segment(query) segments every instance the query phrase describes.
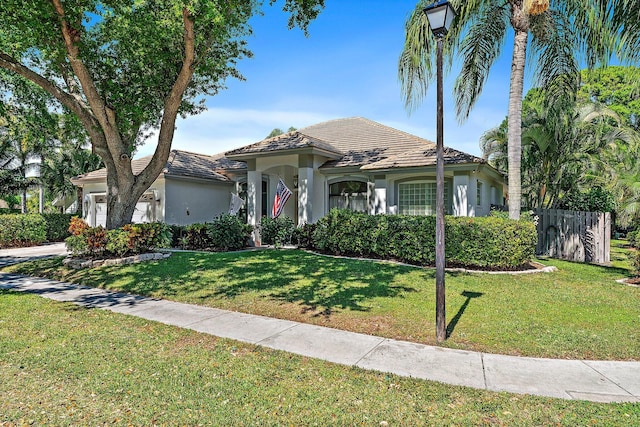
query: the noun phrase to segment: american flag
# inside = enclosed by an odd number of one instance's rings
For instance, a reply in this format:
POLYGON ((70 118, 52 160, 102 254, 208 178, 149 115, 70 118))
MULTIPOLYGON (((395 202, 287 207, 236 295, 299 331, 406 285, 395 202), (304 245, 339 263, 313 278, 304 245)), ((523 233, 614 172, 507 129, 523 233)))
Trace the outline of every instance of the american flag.
POLYGON ((277 218, 282 212, 284 206, 292 193, 290 189, 286 186, 282 179, 279 179, 274 200, 272 212, 272 218, 277 218))

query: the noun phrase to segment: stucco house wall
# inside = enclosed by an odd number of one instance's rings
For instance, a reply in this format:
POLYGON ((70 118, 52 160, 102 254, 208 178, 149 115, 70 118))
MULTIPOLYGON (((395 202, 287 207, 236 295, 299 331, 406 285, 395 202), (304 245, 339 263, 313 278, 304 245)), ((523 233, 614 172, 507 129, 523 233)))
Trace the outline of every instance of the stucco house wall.
POLYGON ((195 182, 184 179, 167 179, 166 183, 165 204, 164 202, 165 216, 164 221, 169 224, 185 225, 212 221, 215 217, 228 212, 230 203, 231 193, 234 189, 234 183, 217 183, 195 182))

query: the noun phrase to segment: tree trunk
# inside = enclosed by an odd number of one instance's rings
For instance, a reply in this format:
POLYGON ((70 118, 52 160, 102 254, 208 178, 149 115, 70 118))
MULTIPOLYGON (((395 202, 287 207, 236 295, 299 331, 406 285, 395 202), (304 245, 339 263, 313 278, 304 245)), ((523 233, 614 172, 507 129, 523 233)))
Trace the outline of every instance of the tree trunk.
POLYGON ((21 193, 21 212, 22 214, 26 214, 27 212, 27 191, 25 188, 21 193))
POLYGON ((525 59, 526 61, 526 50, 528 38, 528 31, 516 30, 514 41, 514 48, 512 60, 509 102, 508 113, 508 171, 509 217, 516 220, 520 218, 521 200, 522 196, 521 181, 521 158, 522 152, 521 145, 522 123, 522 105, 525 59))
POLYGON ((107 167, 107 208, 106 229, 112 229, 119 228, 131 222, 137 201, 149 185, 141 186, 132 172, 131 165, 131 159, 127 156, 123 156, 122 158, 114 161, 106 161, 112 159, 105 159, 105 163, 107 167))

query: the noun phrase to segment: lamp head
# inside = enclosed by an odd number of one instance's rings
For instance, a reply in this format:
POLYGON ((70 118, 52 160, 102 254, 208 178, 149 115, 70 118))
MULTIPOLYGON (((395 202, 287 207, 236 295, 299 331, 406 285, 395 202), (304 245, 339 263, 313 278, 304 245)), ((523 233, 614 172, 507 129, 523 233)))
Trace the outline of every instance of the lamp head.
POLYGON ((448 0, 436 0, 434 3, 424 8, 423 11, 427 16, 430 28, 436 38, 442 38, 446 36, 453 21, 455 19, 456 13, 453 7, 448 0))

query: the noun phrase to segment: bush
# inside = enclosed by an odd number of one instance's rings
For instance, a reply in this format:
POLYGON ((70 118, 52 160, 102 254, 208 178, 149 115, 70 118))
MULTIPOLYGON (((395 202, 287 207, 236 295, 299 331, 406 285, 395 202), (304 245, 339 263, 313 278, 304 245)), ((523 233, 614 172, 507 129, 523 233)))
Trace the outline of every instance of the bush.
POLYGON ((72 217, 70 221, 68 232, 72 235, 75 236, 82 235, 89 227, 89 225, 82 219, 78 217, 72 217))
POLYGON ((292 219, 285 216, 279 216, 281 217, 273 218, 263 217, 261 222, 260 229, 262 243, 275 246, 277 248, 284 246, 282 245, 292 244, 292 237, 296 228, 292 219))
MULTIPOLYGON (((122 257, 130 252, 129 243, 129 233, 123 229, 115 229, 107 231, 106 240, 106 244, 105 248, 108 253, 117 257, 122 257)), ((74 238, 77 236, 73 236, 74 238)))
POLYGON ((44 218, 38 214, 8 214, 6 215, 0 215, 0 247, 12 247, 36 245, 46 241, 46 224, 44 218))
POLYGON ((157 248, 166 248, 170 246, 172 241, 171 236, 171 232, 168 226, 163 223, 155 222, 152 223, 128 224, 122 227, 122 230, 127 233, 128 243, 128 248, 130 252, 135 254, 148 252, 152 249, 157 248))
POLYGON ((129 224, 119 229, 106 231, 102 226, 90 227, 81 219, 73 217, 68 231, 73 234, 65 239, 66 247, 75 256, 83 256, 93 258, 102 256, 113 257, 120 257, 130 254, 136 254, 148 252, 153 249, 169 247, 171 243, 171 232, 168 226, 162 223, 129 224))
POLYGON ((635 250, 630 252, 629 256, 632 268, 633 268, 633 273, 635 277, 640 277, 640 252, 639 250, 635 250))
POLYGON ((302 248, 313 248, 313 233, 315 232, 316 226, 315 224, 305 224, 301 227, 299 227, 294 230, 292 238, 292 243, 302 248))
POLYGON ((48 213, 50 214, 41 214, 46 223, 46 240, 52 242, 57 242, 64 241, 70 234, 69 230, 70 222, 74 215, 72 214, 48 213))
MULTIPOLYGON (((433 265, 435 261, 435 216, 382 215, 374 216, 342 210, 333 210, 317 223, 313 236, 313 247, 321 251, 336 254, 397 260, 418 265, 433 265)), ((449 217, 445 218, 445 246, 447 266, 461 266, 475 268, 502 269, 514 269, 526 264, 533 258, 537 236, 535 224, 527 218, 517 221, 496 217, 449 217)))
POLYGON ((214 219, 211 223, 198 223, 185 226, 174 225, 170 227, 173 235, 172 244, 175 247, 194 250, 208 250, 219 251, 238 250, 246 247, 248 238, 252 230, 251 226, 243 223, 237 216, 224 214, 214 219))
POLYGON ((212 249, 221 251, 236 250, 243 249, 246 245, 248 236, 250 233, 251 227, 243 223, 237 216, 228 214, 223 214, 214 219, 212 223, 207 223, 207 235, 212 249))

